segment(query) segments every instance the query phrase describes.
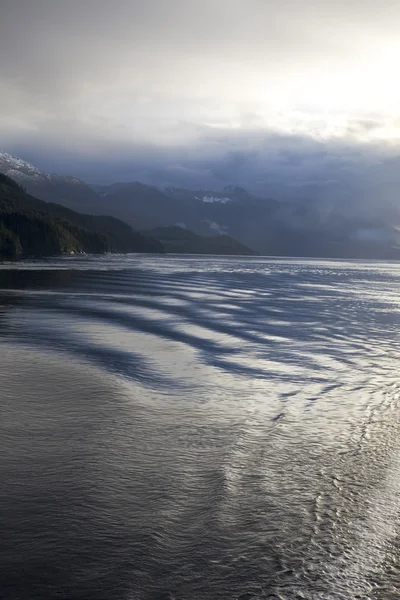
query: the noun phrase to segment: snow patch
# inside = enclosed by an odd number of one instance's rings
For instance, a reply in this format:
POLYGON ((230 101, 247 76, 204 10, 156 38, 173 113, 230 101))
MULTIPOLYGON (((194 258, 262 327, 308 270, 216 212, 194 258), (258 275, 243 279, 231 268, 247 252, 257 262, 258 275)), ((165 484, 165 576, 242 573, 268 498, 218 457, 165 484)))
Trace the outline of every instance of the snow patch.
POLYGON ((31 164, 17 157, 15 157, 7 153, 0 153, 0 167, 3 171, 5 170, 9 171, 13 170, 18 171, 24 171, 24 174, 28 175, 36 174, 41 176, 41 172, 35 167, 31 164))
POLYGON ((30 163, 7 153, 0 153, 0 172, 19 182, 29 183, 48 182, 52 183, 63 182, 71 183, 76 185, 80 185, 83 183, 79 179, 67 176, 52 175, 41 171, 30 163))
POLYGON ((218 203, 225 204, 232 201, 231 198, 227 197, 204 196, 203 196, 202 201, 205 203, 218 203))
POLYGON ((228 227, 224 225, 220 225, 216 222, 214 221, 210 221, 208 222, 209 226, 209 229, 214 232, 220 235, 223 235, 227 233, 228 229, 228 227))

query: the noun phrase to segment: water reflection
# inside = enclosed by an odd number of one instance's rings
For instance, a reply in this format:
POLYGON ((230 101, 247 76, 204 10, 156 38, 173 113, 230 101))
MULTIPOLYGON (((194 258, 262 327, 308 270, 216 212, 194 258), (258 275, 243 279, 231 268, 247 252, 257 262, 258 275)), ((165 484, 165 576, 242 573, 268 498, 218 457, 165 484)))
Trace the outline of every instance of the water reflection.
POLYGON ((398 592, 398 459, 399 455, 398 302, 400 267, 367 263, 276 261, 249 259, 114 257, 101 259, 79 258, 29 264, 20 269, 0 269, 1 448, 0 476, 5 483, 0 498, 1 527, 5 534, 1 549, 1 577, 7 598, 305 598, 309 599, 394 598, 398 592))

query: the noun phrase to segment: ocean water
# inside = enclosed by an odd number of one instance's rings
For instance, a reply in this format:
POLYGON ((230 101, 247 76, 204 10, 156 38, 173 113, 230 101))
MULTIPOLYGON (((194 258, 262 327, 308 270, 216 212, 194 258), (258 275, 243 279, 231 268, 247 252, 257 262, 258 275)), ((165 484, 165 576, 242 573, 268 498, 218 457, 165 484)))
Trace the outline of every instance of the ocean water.
POLYGON ((0 597, 9 600, 87 600, 304 599, 309 600, 400 599, 400 264, 388 263, 201 257, 110 256, 67 258, 0 265, 0 597))

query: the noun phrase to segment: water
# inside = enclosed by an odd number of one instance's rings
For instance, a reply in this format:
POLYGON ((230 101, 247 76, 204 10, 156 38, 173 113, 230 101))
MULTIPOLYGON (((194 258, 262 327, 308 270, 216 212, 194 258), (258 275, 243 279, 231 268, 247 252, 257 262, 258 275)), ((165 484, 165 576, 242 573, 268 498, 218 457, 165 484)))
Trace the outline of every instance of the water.
POLYGON ((0 596, 10 600, 259 599, 400 599, 399 519, 400 499, 400 264, 275 260, 248 258, 115 256, 100 258, 80 257, 2 265, 0 273, 0 596))

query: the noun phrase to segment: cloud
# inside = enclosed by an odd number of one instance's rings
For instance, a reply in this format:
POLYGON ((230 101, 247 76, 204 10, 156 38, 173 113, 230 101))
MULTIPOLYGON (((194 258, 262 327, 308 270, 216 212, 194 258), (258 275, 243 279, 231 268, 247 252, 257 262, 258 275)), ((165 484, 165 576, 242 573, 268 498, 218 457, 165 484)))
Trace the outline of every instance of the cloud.
MULTIPOLYGON (((177 110, 188 119, 203 122, 208 119, 249 120, 248 106, 252 104, 255 123, 268 121, 271 110, 284 112, 302 106, 318 112, 329 110, 358 110, 367 105, 385 104, 399 88, 392 79, 381 84, 400 49, 394 24, 400 12, 396 3, 386 2, 384 7, 372 2, 338 1, 284 0, 274 3, 257 0, 170 0, 149 0, 145 3, 138 0, 71 0, 64 2, 49 0, 3 0, 0 24, 0 51, 3 59, 0 71, 0 86, 8 88, 7 96, 20 95, 15 111, 26 113, 26 121, 39 124, 49 118, 67 117, 94 124, 100 115, 112 126, 130 123, 138 114, 150 117, 158 123, 175 116, 177 110)), ((305 124, 307 120, 303 110, 299 114, 305 124)))
POLYGON ((305 188, 310 195, 311 188, 349 186, 355 182, 369 181, 375 171, 386 174, 380 176, 381 185, 391 175, 397 178, 397 150, 385 145, 368 145, 346 139, 315 139, 308 136, 292 135, 264 130, 224 129, 202 126, 187 127, 192 131, 192 139, 166 147, 161 144, 104 139, 99 135, 94 139, 80 129, 75 130, 70 122, 69 137, 65 135, 63 146, 58 145, 65 124, 58 130, 55 123, 47 132, 25 131, 18 141, 14 142, 10 150, 50 171, 70 172, 90 181, 132 180, 136 179, 163 186, 172 185, 184 185, 198 187, 223 187, 229 184, 237 184, 259 193, 269 194, 278 197, 292 197, 305 188))
POLYGON ((0 23, 0 148, 20 154, 45 169, 71 172, 93 181, 137 178, 154 183, 217 186, 236 183, 257 191, 284 196, 353 193, 361 194, 379 184, 385 195, 393 197, 397 173, 396 159, 400 137, 400 85, 395 76, 400 49, 397 31, 400 8, 397 2, 342 0, 282 0, 277 4, 262 0, 149 0, 145 2, 137 0, 70 0, 64 3, 51 0, 2 0, 0 23))

